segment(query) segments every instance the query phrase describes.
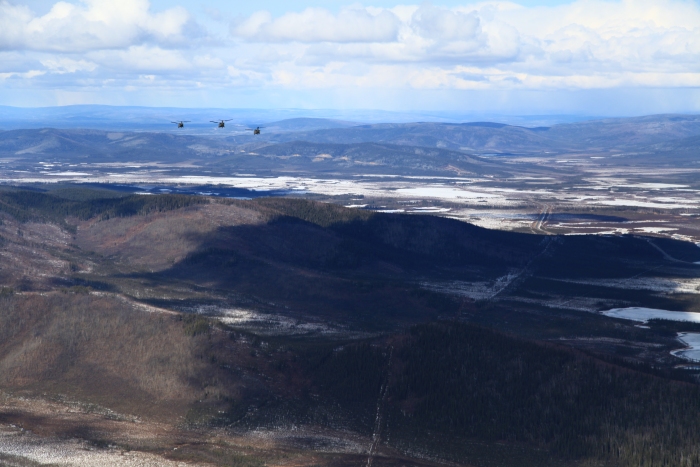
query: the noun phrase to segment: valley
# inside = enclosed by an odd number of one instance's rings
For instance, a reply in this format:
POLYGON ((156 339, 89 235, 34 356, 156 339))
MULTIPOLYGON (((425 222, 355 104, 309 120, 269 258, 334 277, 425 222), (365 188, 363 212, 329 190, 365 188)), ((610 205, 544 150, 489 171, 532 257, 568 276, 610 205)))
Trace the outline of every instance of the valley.
POLYGON ((693 116, 659 116, 528 128, 498 124, 354 124, 323 120, 278 122, 271 133, 255 141, 252 136, 151 132, 40 129, 0 131, 0 466, 50 465, 375 466, 682 466, 699 464, 700 367, 696 363, 700 315, 700 159, 693 138, 700 133, 700 120, 693 116))
POLYGON ((114 132, 90 130, 17 130, 0 132, 0 182, 16 184, 75 183, 102 184, 132 192, 200 194, 229 197, 298 196, 376 211, 436 214, 456 218, 489 228, 559 234, 648 234, 700 242, 697 221, 700 170, 693 138, 700 133, 698 117, 673 115, 564 124, 532 129, 501 124, 411 124, 338 126, 334 120, 298 119, 271 125, 270 133, 254 137, 192 132, 114 132), (457 146, 459 141, 475 141, 469 146, 457 146), (320 129, 306 131, 310 124, 320 129))

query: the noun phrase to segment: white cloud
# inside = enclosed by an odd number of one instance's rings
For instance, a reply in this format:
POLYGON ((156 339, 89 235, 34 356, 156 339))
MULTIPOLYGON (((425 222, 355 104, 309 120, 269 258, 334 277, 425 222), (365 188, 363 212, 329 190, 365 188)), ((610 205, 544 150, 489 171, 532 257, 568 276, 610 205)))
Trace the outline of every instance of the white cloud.
POLYGON ((68 58, 58 57, 60 58, 41 60, 41 64, 47 68, 50 72, 59 74, 74 73, 81 71, 86 71, 90 72, 95 70, 98 66, 93 62, 82 60, 76 60, 68 58))
POLYGON ((324 9, 314 8, 309 8, 300 13, 288 13, 274 20, 269 12, 262 11, 251 15, 248 19, 233 25, 231 29, 232 35, 259 42, 285 42, 290 41, 307 42, 388 42, 396 40, 400 23, 397 17, 388 10, 383 10, 375 15, 364 9, 355 8, 351 9, 343 9, 337 16, 324 9))
POLYGON ((346 92, 403 93, 411 101, 413 90, 443 91, 462 90, 501 92, 649 88, 700 88, 700 3, 688 0, 576 0, 554 7, 524 7, 507 1, 487 0, 450 9, 425 3, 390 8, 353 6, 334 12, 316 7, 275 16, 263 10, 229 24, 233 11, 203 13, 201 24, 182 6, 154 12, 147 0, 60 0, 40 16, 21 4, 0 0, 0 97, 19 82, 27 89, 79 88, 88 87, 98 96, 100 89, 136 89, 141 86, 182 91, 205 90, 213 95, 235 88, 260 90, 272 96, 346 92), (217 22, 203 17, 215 15, 217 22))
POLYGON ((40 70, 31 70, 26 72, 16 72, 0 73, 0 79, 5 80, 11 78, 16 78, 31 79, 43 75, 47 72, 40 70))
POLYGON ((114 72, 122 74, 137 73, 140 75, 146 72, 168 72, 188 70, 193 66, 190 60, 185 57, 181 51, 165 49, 158 47, 140 45, 130 47, 125 50, 110 50, 90 53, 90 56, 93 60, 101 64, 101 66, 114 72))
POLYGON ((90 50, 127 47, 148 40, 160 43, 178 44, 186 40, 185 34, 192 31, 193 25, 192 17, 184 8, 178 7, 152 14, 148 0, 84 0, 77 4, 60 1, 54 4, 50 11, 42 16, 36 16, 25 6, 11 4, 5 1, 0 1, 0 49, 24 49, 63 52, 82 52, 90 50))
POLYGON ((447 41, 471 41, 478 37, 480 33, 480 19, 475 10, 468 13, 440 8, 435 7, 429 4, 424 4, 414 13, 411 21, 411 25, 417 33, 423 36, 434 40, 447 41))
POLYGON ((259 12, 232 27, 232 35, 253 42, 275 43, 294 41, 308 44, 302 56, 296 58, 298 65, 317 66, 334 61, 361 61, 366 63, 421 62, 444 69, 456 66, 499 63, 515 72, 565 76, 580 73, 587 68, 591 73, 597 70, 625 72, 637 71, 654 72, 661 68, 669 71, 686 72, 688 65, 700 71, 700 10, 696 3, 679 0, 625 0, 619 1, 579 0, 570 4, 551 8, 544 7, 528 8, 505 2, 487 2, 450 9, 429 5, 396 7, 392 9, 373 8, 344 10, 337 15, 321 9, 308 9, 301 13, 289 13, 275 20, 268 12, 259 12), (386 13, 386 21, 378 21, 386 13), (368 25, 358 26, 365 20, 368 25))

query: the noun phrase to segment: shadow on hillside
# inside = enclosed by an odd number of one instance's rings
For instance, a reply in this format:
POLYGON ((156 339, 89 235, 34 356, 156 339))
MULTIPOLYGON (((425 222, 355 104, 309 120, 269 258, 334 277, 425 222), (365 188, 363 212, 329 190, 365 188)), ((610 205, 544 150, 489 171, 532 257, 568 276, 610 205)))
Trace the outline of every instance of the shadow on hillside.
POLYGON ((468 300, 434 293, 420 288, 419 283, 425 280, 493 280, 508 273, 511 269, 521 267, 537 252, 542 238, 531 235, 492 231, 454 220, 424 216, 368 216, 364 219, 317 219, 306 220, 288 215, 274 216, 267 224, 223 227, 207 235, 193 239, 200 245, 195 251, 163 272, 137 275, 148 280, 167 282, 175 279, 223 291, 255 297, 277 306, 315 315, 376 323, 383 319, 414 322, 444 316, 455 316, 468 300))
MULTIPOLYGON (((451 316, 470 306, 472 300, 430 292, 419 287, 422 281, 491 282, 498 278, 527 269, 528 274, 560 278, 627 278, 664 265, 664 256, 644 239, 630 236, 586 236, 548 237, 486 229, 455 220, 431 216, 379 215, 342 211, 331 208, 314 209, 313 205, 294 202, 264 201, 257 204, 286 208, 282 215, 272 216, 266 224, 222 227, 212 233, 193 239, 200 245, 195 251, 166 270, 158 273, 139 275, 155 281, 179 280, 218 290, 256 298, 282 310, 293 310, 329 318, 377 323, 383 320, 412 322, 451 316)), ((679 252, 688 245, 670 240, 664 244, 679 252)))

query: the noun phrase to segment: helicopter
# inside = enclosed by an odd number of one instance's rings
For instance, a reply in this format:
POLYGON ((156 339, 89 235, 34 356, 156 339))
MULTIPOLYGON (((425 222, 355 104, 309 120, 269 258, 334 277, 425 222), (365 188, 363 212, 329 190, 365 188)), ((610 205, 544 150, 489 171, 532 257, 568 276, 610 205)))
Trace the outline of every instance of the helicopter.
POLYGON ((218 124, 218 128, 224 128, 225 126, 225 122, 230 121, 230 118, 229 120, 211 121, 212 123, 216 123, 218 124))
POLYGON ((255 135, 257 135, 261 134, 261 128, 266 128, 264 127, 259 127, 259 126, 254 129, 250 128, 246 129, 248 131, 253 131, 254 136, 255 135))
POLYGON ((174 121, 170 123, 173 123, 177 125, 177 128, 184 128, 184 123, 188 123, 191 121, 182 121, 176 122, 174 121))

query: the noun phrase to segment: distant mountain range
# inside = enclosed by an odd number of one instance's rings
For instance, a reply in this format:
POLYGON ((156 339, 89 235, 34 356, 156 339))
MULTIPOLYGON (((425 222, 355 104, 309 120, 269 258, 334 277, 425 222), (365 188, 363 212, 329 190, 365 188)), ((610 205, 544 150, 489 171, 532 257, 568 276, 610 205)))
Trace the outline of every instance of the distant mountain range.
POLYGON ((167 160, 173 162, 193 157, 198 152, 190 146, 210 149, 218 141, 183 135, 179 136, 166 133, 140 133, 110 132, 98 130, 87 130, 34 129, 0 132, 0 154, 29 160, 37 158, 43 160, 48 156, 65 161, 80 162, 97 162, 155 160, 167 160))
POLYGON ((261 136, 227 127, 211 134, 195 134, 182 131, 141 131, 137 132, 73 129, 27 129, 0 131, 0 156, 16 163, 52 160, 69 163, 130 162, 154 162, 175 163, 191 161, 226 171, 233 167, 237 170, 321 173, 355 173, 359 170, 370 173, 383 173, 386 169, 393 173, 482 173, 486 167, 491 174, 511 170, 504 166, 505 160, 479 157, 487 155, 534 155, 548 157, 566 153, 582 153, 625 154, 624 163, 661 164, 694 164, 700 160, 700 115, 659 115, 644 117, 600 120, 531 128, 492 122, 450 123, 390 123, 358 125, 342 120, 314 118, 293 118, 266 124, 261 136))
POLYGON ((0 130, 35 128, 96 129, 154 131, 167 131, 176 128, 169 122, 184 120, 192 121, 185 129, 213 132, 217 129, 210 124, 210 120, 231 119, 231 127, 240 129, 264 125, 271 129, 279 122, 281 130, 308 131, 323 128, 334 128, 338 125, 329 122, 320 124, 320 120, 333 120, 343 122, 352 122, 356 125, 389 122, 403 123, 420 121, 427 122, 451 122, 490 121, 530 127, 547 126, 559 123, 589 120, 594 117, 577 115, 544 115, 522 116, 478 114, 471 112, 387 111, 375 110, 289 109, 257 109, 183 108, 89 105, 74 105, 57 107, 25 108, 0 106, 0 130))
POLYGON ((365 125, 339 129, 324 129, 270 137, 277 141, 301 140, 312 142, 345 144, 369 142, 451 149, 466 151, 489 152, 527 152, 624 149, 645 145, 653 145, 696 136, 700 136, 700 116, 686 115, 659 115, 646 117, 609 119, 531 128, 487 122, 477 122, 457 124, 427 122, 423 123, 387 124, 365 125))

